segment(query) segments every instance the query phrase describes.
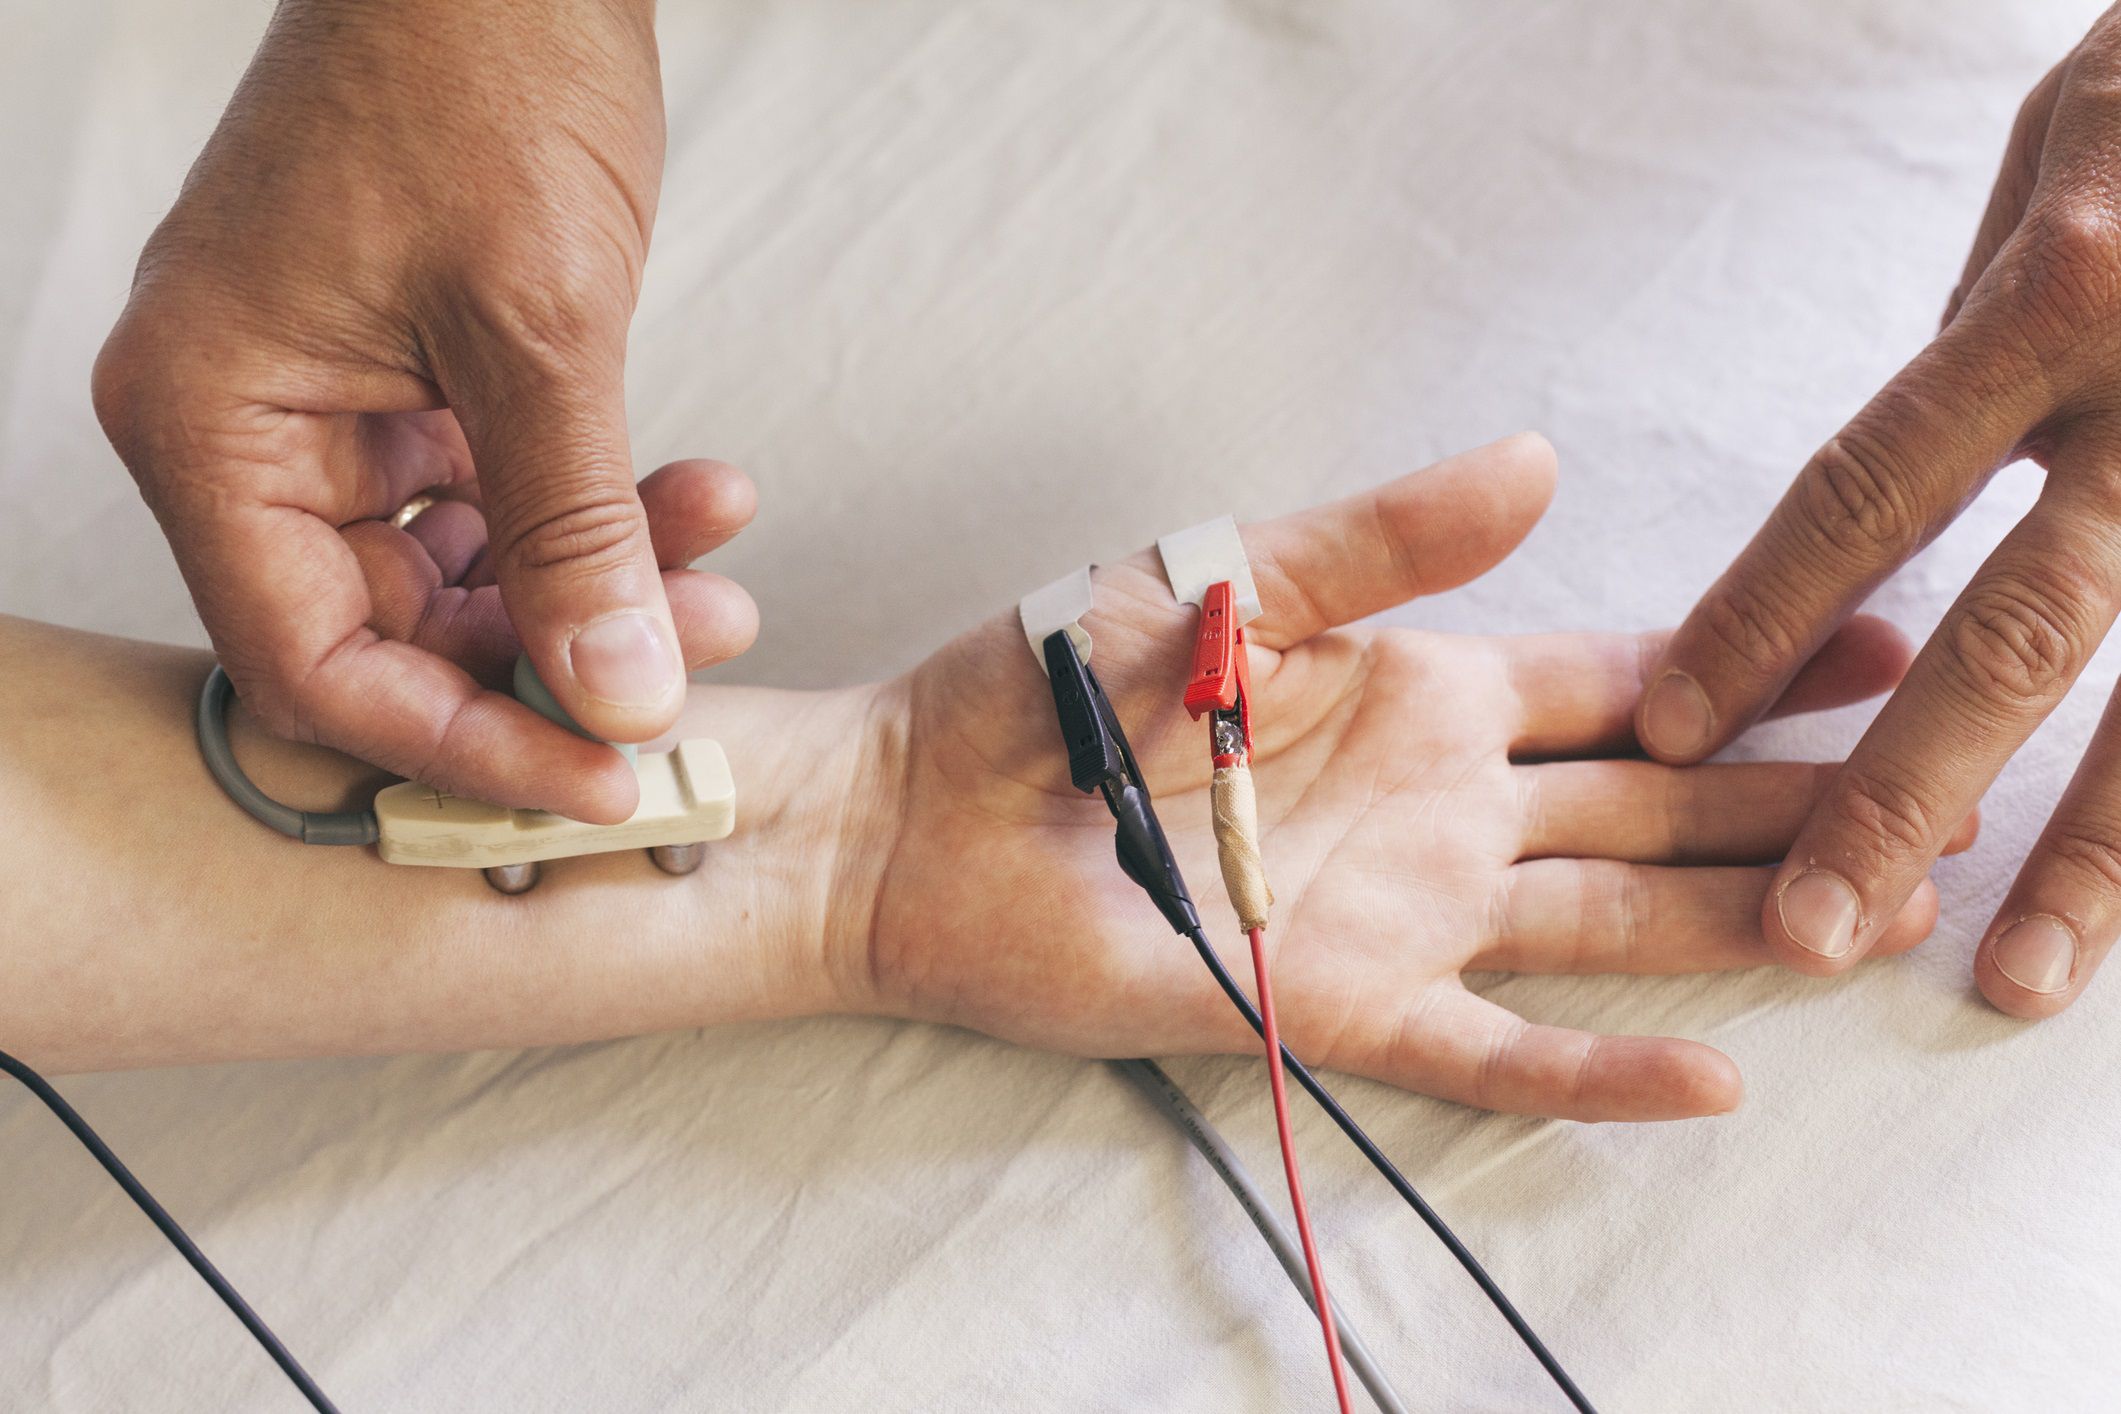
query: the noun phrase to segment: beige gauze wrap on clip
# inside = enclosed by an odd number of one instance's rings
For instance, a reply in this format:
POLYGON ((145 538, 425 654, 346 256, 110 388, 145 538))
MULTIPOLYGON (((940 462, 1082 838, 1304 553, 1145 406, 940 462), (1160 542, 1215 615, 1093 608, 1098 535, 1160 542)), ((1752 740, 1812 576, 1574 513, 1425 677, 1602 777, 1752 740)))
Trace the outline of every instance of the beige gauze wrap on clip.
POLYGON ((1216 767, 1212 778, 1211 805, 1220 866, 1228 896, 1244 929, 1265 928, 1273 896, 1264 876, 1258 833, 1256 799, 1251 773, 1247 765, 1216 767))

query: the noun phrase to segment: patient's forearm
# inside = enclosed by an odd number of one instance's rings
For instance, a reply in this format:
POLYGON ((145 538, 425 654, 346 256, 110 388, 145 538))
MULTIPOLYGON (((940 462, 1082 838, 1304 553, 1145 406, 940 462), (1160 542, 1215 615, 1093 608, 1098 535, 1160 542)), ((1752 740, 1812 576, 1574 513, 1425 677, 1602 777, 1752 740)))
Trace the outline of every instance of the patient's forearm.
MULTIPOLYGON (((81 1070, 221 1059, 560 1043, 727 1020, 826 1012, 854 1005, 863 985, 867 908, 881 870, 894 738, 880 688, 815 694, 697 687, 680 734, 718 737, 727 748, 738 786, 738 827, 691 877, 666 878, 636 850, 549 865, 539 887, 515 899, 492 892, 474 871, 384 865, 370 849, 307 847, 256 824, 224 797, 198 760, 190 709, 209 662, 202 654, 0 619, 0 1047, 44 1068, 81 1070)), ((277 742, 252 729, 238 710, 233 733, 237 754, 267 792, 310 809, 362 803, 385 779, 334 753, 277 742)))

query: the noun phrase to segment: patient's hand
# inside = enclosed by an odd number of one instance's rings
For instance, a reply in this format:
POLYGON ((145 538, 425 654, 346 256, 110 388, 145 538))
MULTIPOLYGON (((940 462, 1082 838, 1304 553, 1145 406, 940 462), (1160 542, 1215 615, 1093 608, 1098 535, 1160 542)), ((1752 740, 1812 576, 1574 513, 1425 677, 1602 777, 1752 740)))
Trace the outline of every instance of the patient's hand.
MULTIPOLYGON (((1581 1119, 1668 1119, 1727 1111, 1741 1098, 1738 1073, 1720 1053, 1685 1039, 1603 1036, 1531 1023, 1468 990, 1462 974, 1481 971, 1671 973, 1755 966, 1770 960, 1755 922, 1768 879, 1827 777, 1812 764, 1744 764, 1675 769, 1639 758, 1629 715, 1664 636, 1567 635, 1489 639, 1341 625, 1482 574, 1511 550, 1545 509, 1554 478, 1551 449, 1528 435, 1470 452, 1370 493, 1245 530, 1265 609, 1251 627, 1258 783, 1267 873, 1278 895, 1270 930, 1285 1037, 1302 1058, 1473 1105, 1581 1119)), ((1046 683, 1011 612, 956 640, 899 684, 883 769, 903 782, 904 812, 867 928, 854 927, 864 1008, 963 1025, 1040 1047, 1106 1056, 1251 1049, 1255 1041, 1191 952, 1117 868, 1106 807, 1071 788, 1046 683)), ((1205 731, 1180 706, 1198 611, 1173 601, 1152 553, 1098 571, 1093 663, 1129 734, 1213 939, 1238 940, 1212 858, 1205 731)), ((1781 711, 1805 711, 1859 700, 1893 686, 1908 660, 1905 641, 1879 620, 1852 622, 1783 695, 1781 711)), ((1934 923, 1936 893, 1925 883, 1885 930, 1885 951, 1913 947, 1934 923)))

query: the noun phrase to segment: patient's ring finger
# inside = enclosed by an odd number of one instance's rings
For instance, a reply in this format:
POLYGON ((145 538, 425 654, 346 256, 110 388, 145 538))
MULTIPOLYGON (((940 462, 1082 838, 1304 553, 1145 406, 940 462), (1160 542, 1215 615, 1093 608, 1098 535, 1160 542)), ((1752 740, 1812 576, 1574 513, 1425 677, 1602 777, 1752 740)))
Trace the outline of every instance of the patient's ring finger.
POLYGON ((1545 763, 1514 768, 1522 819, 1520 858, 1591 857, 1650 863, 1765 863, 1781 859, 1835 767, 1808 763, 1744 763, 1675 768, 1644 761, 1598 760, 1545 763))

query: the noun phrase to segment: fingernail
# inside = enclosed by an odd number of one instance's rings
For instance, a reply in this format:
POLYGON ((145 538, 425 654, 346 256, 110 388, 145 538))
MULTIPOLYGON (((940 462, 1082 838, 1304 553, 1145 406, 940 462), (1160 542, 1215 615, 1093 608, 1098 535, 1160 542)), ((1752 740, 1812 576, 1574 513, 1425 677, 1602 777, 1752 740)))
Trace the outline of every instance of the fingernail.
POLYGON ((2077 953, 2076 939, 2067 926, 2051 916, 2035 915, 2016 923, 1995 941, 1993 956, 1998 969, 2013 982, 2032 993, 2054 993, 2064 990, 2071 980, 2077 953))
POLYGON ((618 707, 639 708, 659 706, 669 698, 683 677, 676 652, 660 620, 639 610, 626 610, 593 621, 577 632, 570 644, 570 664, 580 686, 593 698, 618 707))
POLYGON ((1860 912, 1857 898, 1848 884, 1832 873, 1814 870, 1802 873, 1786 885, 1778 898, 1778 912, 1785 931, 1798 945, 1825 958, 1841 958, 1852 948, 1860 912))
POLYGON ((1677 757, 1691 757, 1701 751, 1710 740, 1713 722, 1710 706, 1701 688, 1689 675, 1675 670, 1668 673, 1653 685, 1645 701, 1642 717, 1644 744, 1659 754, 1677 757))

